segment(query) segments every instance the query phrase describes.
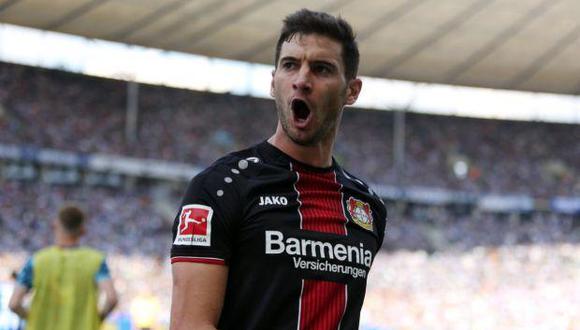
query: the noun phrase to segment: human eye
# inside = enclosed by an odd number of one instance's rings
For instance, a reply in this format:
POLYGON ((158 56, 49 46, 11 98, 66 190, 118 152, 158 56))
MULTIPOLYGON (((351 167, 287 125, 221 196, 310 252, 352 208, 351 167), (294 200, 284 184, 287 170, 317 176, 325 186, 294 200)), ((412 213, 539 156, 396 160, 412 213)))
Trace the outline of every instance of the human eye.
POLYGON ((296 63, 295 62, 290 60, 286 60, 281 63, 281 67, 285 70, 290 70, 296 67, 296 63))
POLYGON ((313 64, 312 70, 316 73, 318 73, 324 75, 329 75, 333 73, 334 71, 332 66, 324 63, 319 63, 314 65, 313 64))

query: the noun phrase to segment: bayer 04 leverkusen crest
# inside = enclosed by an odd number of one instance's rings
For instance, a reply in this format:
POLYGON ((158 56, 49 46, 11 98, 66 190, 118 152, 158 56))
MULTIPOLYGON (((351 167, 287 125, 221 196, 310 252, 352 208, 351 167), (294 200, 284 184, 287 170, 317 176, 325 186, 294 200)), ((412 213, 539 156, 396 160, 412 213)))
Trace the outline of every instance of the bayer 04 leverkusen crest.
POLYGON ((362 201, 353 197, 350 197, 347 202, 347 209, 351 217, 353 222, 354 222, 363 228, 372 231, 373 229, 373 218, 371 209, 370 204, 362 201))

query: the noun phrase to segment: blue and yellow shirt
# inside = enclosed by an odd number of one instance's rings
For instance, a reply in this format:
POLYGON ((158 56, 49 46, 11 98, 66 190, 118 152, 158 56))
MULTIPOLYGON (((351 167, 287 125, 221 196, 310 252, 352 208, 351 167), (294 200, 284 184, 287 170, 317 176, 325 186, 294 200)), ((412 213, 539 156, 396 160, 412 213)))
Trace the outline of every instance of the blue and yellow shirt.
POLYGON ((18 283, 32 290, 34 294, 27 322, 27 330, 41 330, 98 329, 101 321, 98 315, 97 303, 98 299, 98 282, 110 279, 110 273, 103 253, 87 247, 61 248, 53 246, 41 250, 34 254, 27 262, 18 276, 18 283))

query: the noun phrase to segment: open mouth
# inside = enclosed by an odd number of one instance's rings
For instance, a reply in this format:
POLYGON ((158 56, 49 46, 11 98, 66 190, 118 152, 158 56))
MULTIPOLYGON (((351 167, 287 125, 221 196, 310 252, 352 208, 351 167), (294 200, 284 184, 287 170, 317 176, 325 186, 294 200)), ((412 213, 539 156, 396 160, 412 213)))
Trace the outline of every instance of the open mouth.
POLYGON ((304 100, 298 99, 294 99, 291 104, 292 112, 293 110, 295 120, 300 121, 306 121, 308 118, 311 112, 308 105, 307 104, 304 100))

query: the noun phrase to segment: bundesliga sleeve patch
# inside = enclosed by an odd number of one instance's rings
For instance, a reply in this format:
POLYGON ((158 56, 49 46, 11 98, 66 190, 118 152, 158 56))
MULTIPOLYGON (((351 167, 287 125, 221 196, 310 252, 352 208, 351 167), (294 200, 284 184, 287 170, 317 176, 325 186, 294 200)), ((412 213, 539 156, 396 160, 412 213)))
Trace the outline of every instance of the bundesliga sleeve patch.
POLYGON ((179 217, 179 224, 177 230, 177 234, 173 244, 178 245, 211 246, 211 222, 213 214, 213 209, 208 206, 197 204, 190 204, 182 207, 179 217))

